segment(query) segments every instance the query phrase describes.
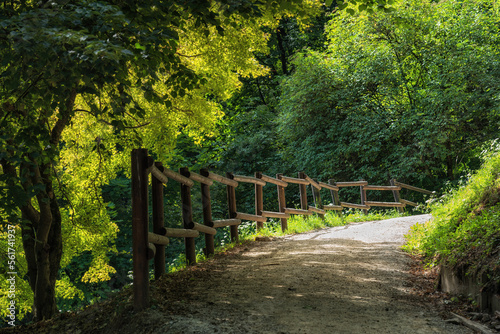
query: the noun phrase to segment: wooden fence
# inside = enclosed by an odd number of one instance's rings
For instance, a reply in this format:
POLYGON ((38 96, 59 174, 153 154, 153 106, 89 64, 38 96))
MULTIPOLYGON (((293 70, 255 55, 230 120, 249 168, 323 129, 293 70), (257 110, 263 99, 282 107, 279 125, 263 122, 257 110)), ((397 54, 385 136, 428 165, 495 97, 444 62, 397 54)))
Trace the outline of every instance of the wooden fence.
POLYGON ((149 306, 149 260, 154 260, 154 274, 157 279, 165 272, 165 248, 169 243, 169 238, 173 237, 184 238, 185 244, 186 260, 189 265, 196 263, 195 238, 204 233, 207 256, 214 253, 214 237, 219 227, 230 226, 231 241, 238 241, 238 227, 242 220, 255 221, 258 229, 263 227, 268 218, 279 218, 283 232, 287 229, 287 219, 292 215, 311 215, 315 213, 323 219, 326 210, 336 210, 340 213, 343 208, 361 209, 366 213, 372 207, 396 207, 401 213, 406 205, 416 206, 418 204, 400 198, 400 190, 404 188, 428 194, 432 192, 392 180, 390 186, 369 185, 367 181, 335 182, 331 179, 326 183, 312 179, 303 172, 299 172, 297 178, 277 174, 275 178, 256 172, 254 177, 229 174, 222 176, 203 169, 198 174, 190 171, 186 168, 182 168, 177 172, 164 168, 160 162, 155 162, 153 158, 149 157, 147 149, 134 149, 132 153, 131 161, 132 195, 133 271, 133 284, 134 308, 139 311, 149 306), (181 185, 181 196, 183 228, 169 228, 164 226, 163 188, 170 180, 174 180, 181 185), (212 216, 210 188, 216 182, 226 185, 228 212, 228 218, 215 220, 212 216), (239 183, 255 184, 255 214, 243 213, 237 210, 235 190, 239 183), (193 222, 191 196, 191 189, 196 183, 200 184, 203 213, 203 224, 193 222), (276 185, 279 212, 263 211, 263 188, 269 184, 276 185), (285 188, 290 184, 298 184, 300 195, 300 209, 286 207, 285 188), (338 193, 340 187, 360 187, 360 203, 340 202, 338 193), (366 194, 369 190, 392 191, 395 202, 368 201, 366 194), (149 174, 151 174, 152 232, 149 232, 149 215, 148 194, 149 174), (332 205, 322 205, 320 189, 328 189, 332 199, 332 205), (307 185, 311 186, 314 205, 308 205, 307 185))

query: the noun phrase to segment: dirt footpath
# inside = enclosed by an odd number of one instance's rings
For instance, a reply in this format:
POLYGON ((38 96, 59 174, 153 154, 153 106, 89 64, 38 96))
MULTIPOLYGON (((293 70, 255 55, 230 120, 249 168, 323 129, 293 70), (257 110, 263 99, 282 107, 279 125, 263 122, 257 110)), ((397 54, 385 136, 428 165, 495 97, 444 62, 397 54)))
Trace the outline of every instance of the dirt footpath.
POLYGON ((334 334, 338 333, 359 334, 409 333, 413 334, 442 333, 458 334, 473 333, 465 327, 445 322, 439 317, 438 312, 416 294, 411 292, 413 285, 409 271, 412 260, 399 249, 404 242, 403 236, 413 223, 426 221, 431 216, 424 215, 371 222, 359 223, 271 240, 266 239, 239 246, 206 262, 164 277, 151 285, 151 308, 139 313, 133 311, 131 289, 125 289, 111 299, 94 305, 82 311, 62 314, 57 318, 26 327, 18 327, 0 331, 10 334, 67 334, 195 334, 284 333, 334 334))
MULTIPOLYGON (((141 329, 155 333, 375 333, 472 333, 468 328, 444 322, 431 307, 409 293, 407 281, 410 258, 399 249, 404 241, 403 236, 412 224, 430 219, 428 214, 373 222, 360 223, 266 241, 258 241, 232 256, 219 258, 207 272, 190 278, 186 284, 191 292, 175 296, 178 299, 166 304, 159 301, 157 314, 149 313, 150 320, 156 323, 154 327, 150 322, 141 329)), ((166 280, 163 289, 161 283, 153 294, 173 294, 172 281, 166 280)))
POLYGON ((406 333, 417 334, 438 333, 463 334, 472 332, 465 327, 445 322, 439 317, 438 312, 411 290, 413 276, 409 272, 412 260, 399 249, 404 242, 403 236, 412 224, 430 219, 429 215, 423 215, 372 222, 359 223, 271 240, 266 239, 239 246, 206 262, 164 277, 151 285, 151 308, 139 313, 134 313, 130 289, 125 289, 112 299, 94 305, 82 311, 63 314, 59 317, 27 327, 17 327, 5 332, 11 334, 50 334, 54 333, 83 334, 209 334, 213 333, 230 334, 250 333, 261 334, 293 334, 297 333, 320 334, 363 334, 406 333))

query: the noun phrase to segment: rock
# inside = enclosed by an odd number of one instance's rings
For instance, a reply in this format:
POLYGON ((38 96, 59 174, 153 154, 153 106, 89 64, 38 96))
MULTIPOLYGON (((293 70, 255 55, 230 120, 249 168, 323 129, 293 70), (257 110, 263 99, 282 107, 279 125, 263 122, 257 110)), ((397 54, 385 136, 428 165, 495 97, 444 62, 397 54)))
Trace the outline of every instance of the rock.
POLYGON ((482 322, 487 322, 491 321, 491 316, 488 314, 483 314, 482 318, 481 319, 482 322))
POLYGON ((458 325, 462 324, 462 322, 457 318, 453 318, 445 320, 446 324, 447 323, 458 325))

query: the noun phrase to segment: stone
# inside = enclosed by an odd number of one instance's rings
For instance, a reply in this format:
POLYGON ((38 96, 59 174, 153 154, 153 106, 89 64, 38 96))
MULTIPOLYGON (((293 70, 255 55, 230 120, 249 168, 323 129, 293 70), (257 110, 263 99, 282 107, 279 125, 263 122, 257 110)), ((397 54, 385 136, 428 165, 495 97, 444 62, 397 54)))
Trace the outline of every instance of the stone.
POLYGON ((491 321, 491 316, 488 314, 483 314, 481 321, 483 322, 487 322, 491 321))
POLYGON ((445 320, 446 324, 447 323, 458 325, 462 324, 462 322, 457 318, 453 318, 445 320))

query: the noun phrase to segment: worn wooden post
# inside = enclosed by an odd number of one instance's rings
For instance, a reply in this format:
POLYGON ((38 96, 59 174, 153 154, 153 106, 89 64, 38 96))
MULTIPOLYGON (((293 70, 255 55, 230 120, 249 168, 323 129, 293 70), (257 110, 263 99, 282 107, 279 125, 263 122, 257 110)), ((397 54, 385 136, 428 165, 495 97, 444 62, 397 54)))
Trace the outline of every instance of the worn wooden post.
MULTIPOLYGON (((313 200, 315 204, 315 207, 319 209, 323 209, 323 206, 321 198, 320 189, 318 189, 311 184, 312 192, 313 196, 313 200)), ((322 214, 318 213, 318 216, 322 219, 324 220, 325 216, 326 215, 322 214)), ((316 179, 315 181, 317 182, 316 179)))
MULTIPOLYGON (((279 212, 285 213, 286 204, 285 195, 285 190, 283 186, 277 185, 279 212)), ((283 232, 288 229, 287 222, 287 218, 280 218, 281 226, 283 232)), ((279 180, 282 180, 282 174, 276 174, 276 178, 279 180)))
MULTIPOLYGON (((263 206, 263 186, 258 184, 255 184, 255 214, 259 216, 263 215, 262 214, 263 206)), ((265 223, 256 221, 257 231, 263 228, 265 223)), ((262 177, 262 173, 260 172, 255 172, 255 177, 261 179, 262 177)))
MULTIPOLYGON (((363 185, 360 186, 361 200, 361 205, 366 205, 365 202, 367 201, 366 190, 365 190, 363 185)), ((367 209, 363 209, 363 213, 366 215, 368 214, 368 210, 367 209)), ((362 178, 360 181, 364 181, 362 178)))
MULTIPOLYGON (((191 190, 191 188, 183 183, 181 183, 181 197, 182 207, 183 229, 189 229, 193 220, 192 215, 191 190)), ((187 265, 192 265, 196 263, 195 237, 185 237, 185 249, 186 259, 187 265)), ((185 167, 178 170, 181 175, 189 178, 190 174, 188 168, 185 167)))
MULTIPOLYGON (((332 190, 330 190, 332 198, 332 201, 334 205, 339 206, 341 205, 340 202, 338 191, 332 190)), ((328 182, 328 184, 333 185, 335 185, 335 180, 333 179, 329 179, 328 182)), ((340 210, 336 210, 338 215, 340 216, 342 215, 342 211, 340 210)))
MULTIPOLYGON (((299 184, 300 197, 301 209, 304 210, 308 210, 307 195, 307 188, 305 184, 299 184)), ((304 172, 298 172, 298 178, 303 179, 307 178, 306 177, 304 172)))
MULTIPOLYGON (((393 195, 395 202, 401 202, 400 194, 399 190, 392 190, 393 195)), ((396 184, 396 180, 395 179, 391 179, 390 181, 390 185, 393 186, 397 185, 396 184)), ((402 207, 397 207, 397 209, 399 213, 403 213, 404 212, 404 208, 402 207)))
MULTIPOLYGON (((203 212, 203 217, 204 225, 211 227, 213 227, 212 218, 211 201, 210 188, 209 184, 201 183, 201 192, 203 212)), ((213 255, 215 252, 214 239, 214 235, 205 232, 205 253, 208 257, 208 255, 213 255)), ((200 174, 205 177, 209 176, 209 170, 205 168, 200 170, 200 174)))
MULTIPOLYGON (((230 219, 236 218, 237 209, 236 205, 236 201, 235 188, 234 186, 227 185, 226 188, 227 192, 227 196, 229 216, 230 219)), ((239 239, 238 234, 238 226, 236 225, 231 225, 230 227, 230 231, 231 241, 236 243, 239 239)), ((226 174, 226 178, 233 180, 235 176, 231 173, 227 172, 226 174)))
MULTIPOLYGON (((164 186, 162 182, 152 175, 151 177, 152 181, 152 201, 153 233, 160 234, 162 233, 164 226, 164 186)), ((154 258, 154 265, 155 279, 159 279, 165 272, 166 267, 165 262, 165 245, 155 244, 156 252, 154 258)), ((155 165, 159 170, 163 172, 163 167, 161 162, 156 162, 155 165)))
POLYGON ((134 310, 139 311, 149 307, 149 268, 148 253, 149 249, 148 244, 148 176, 147 172, 148 164, 148 153, 146 149, 133 149, 131 156, 132 202, 132 232, 133 238, 132 242, 133 260, 133 290, 134 310))

